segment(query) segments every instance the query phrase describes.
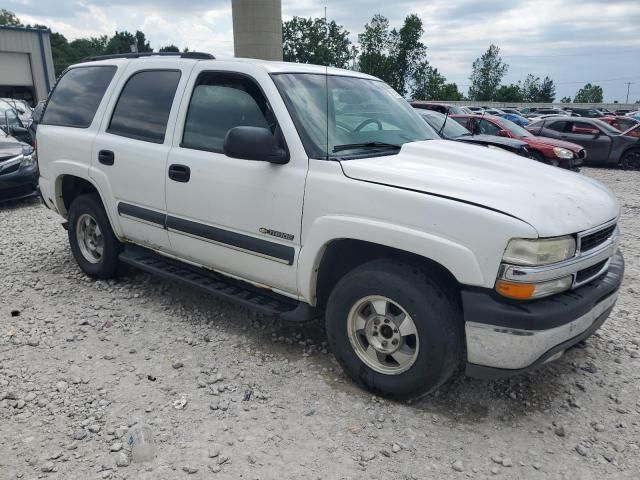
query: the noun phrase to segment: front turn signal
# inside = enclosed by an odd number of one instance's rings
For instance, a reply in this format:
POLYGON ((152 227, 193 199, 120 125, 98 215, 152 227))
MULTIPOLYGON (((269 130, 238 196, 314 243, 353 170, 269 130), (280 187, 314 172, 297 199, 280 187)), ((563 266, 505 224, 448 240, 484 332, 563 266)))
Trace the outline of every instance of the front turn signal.
POLYGON ((498 293, 508 298, 518 299, 522 300, 531 298, 535 292, 536 286, 532 284, 518 283, 509 282, 500 280, 496 284, 495 288, 498 293))

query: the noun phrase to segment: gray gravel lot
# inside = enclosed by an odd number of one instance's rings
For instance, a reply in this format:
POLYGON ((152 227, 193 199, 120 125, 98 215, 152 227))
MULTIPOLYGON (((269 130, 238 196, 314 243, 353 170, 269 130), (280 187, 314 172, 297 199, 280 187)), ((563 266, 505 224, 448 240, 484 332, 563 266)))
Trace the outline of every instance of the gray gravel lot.
POLYGON ((322 323, 300 326, 284 325, 136 271, 113 282, 94 281, 82 274, 72 258, 60 218, 35 200, 0 206, 0 478, 121 479, 227 478, 240 479, 399 479, 448 478, 565 479, 640 478, 640 257, 640 172, 586 169, 582 172, 605 183, 616 192, 623 208, 621 224, 627 271, 619 302, 605 326, 581 347, 537 372, 505 381, 488 382, 458 377, 419 402, 404 404, 381 400, 357 388, 347 379, 325 347, 322 323), (135 423, 147 425, 154 433, 156 458, 148 463, 130 463, 125 432, 135 423), (187 403, 182 409, 174 408, 173 402, 184 397, 187 403))

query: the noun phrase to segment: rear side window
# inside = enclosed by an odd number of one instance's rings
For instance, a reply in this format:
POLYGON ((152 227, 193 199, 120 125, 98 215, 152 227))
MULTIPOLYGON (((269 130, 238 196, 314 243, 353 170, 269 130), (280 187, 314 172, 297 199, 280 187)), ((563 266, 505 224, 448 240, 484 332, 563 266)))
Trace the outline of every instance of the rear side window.
POLYGON ((180 71, 149 70, 136 73, 129 78, 122 91, 114 110, 107 132, 117 135, 155 143, 163 143, 169 115, 180 77, 180 71))
POLYGON ((560 132, 564 132, 566 130, 567 124, 569 122, 561 121, 557 121, 548 126, 549 129, 560 132))
POLYGON ((116 71, 116 66, 91 66, 89 67, 79 67, 68 70, 59 80, 48 101, 41 124, 43 124, 82 128, 87 128, 91 125, 97 109, 116 71))

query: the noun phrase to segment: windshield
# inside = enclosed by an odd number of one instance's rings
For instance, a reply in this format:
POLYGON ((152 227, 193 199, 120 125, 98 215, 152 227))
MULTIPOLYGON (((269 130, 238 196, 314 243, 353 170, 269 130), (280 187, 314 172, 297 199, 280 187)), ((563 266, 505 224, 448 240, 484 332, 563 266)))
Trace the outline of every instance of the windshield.
POLYGON ((397 150, 406 143, 437 138, 437 134, 428 126, 405 100, 390 87, 381 81, 352 77, 317 74, 274 74, 273 79, 280 92, 295 123, 308 155, 312 158, 330 158, 350 156, 365 156, 382 155, 397 150))
POLYGON ((462 136, 468 136, 472 134, 464 127, 452 119, 448 118, 444 115, 437 112, 418 112, 423 118, 435 131, 440 132, 444 123, 444 128, 442 131, 444 138, 458 138, 462 136), (445 122, 445 118, 447 118, 446 124, 445 122))
POLYGON ((503 118, 499 121, 503 127, 508 130, 514 135, 520 137, 529 137, 533 135, 523 128, 514 123, 509 120, 503 118))

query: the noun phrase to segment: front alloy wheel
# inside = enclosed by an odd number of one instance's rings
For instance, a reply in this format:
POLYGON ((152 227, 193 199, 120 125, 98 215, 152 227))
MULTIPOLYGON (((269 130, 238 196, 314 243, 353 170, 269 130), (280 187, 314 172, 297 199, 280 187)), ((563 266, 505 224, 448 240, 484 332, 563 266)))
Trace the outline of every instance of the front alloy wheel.
POLYGON ((411 317, 401 306, 384 296, 368 296, 356 302, 349 313, 347 327, 350 342, 355 352, 363 363, 373 370, 382 374, 395 375, 405 372, 414 364, 419 352, 419 342, 415 323, 411 317))

